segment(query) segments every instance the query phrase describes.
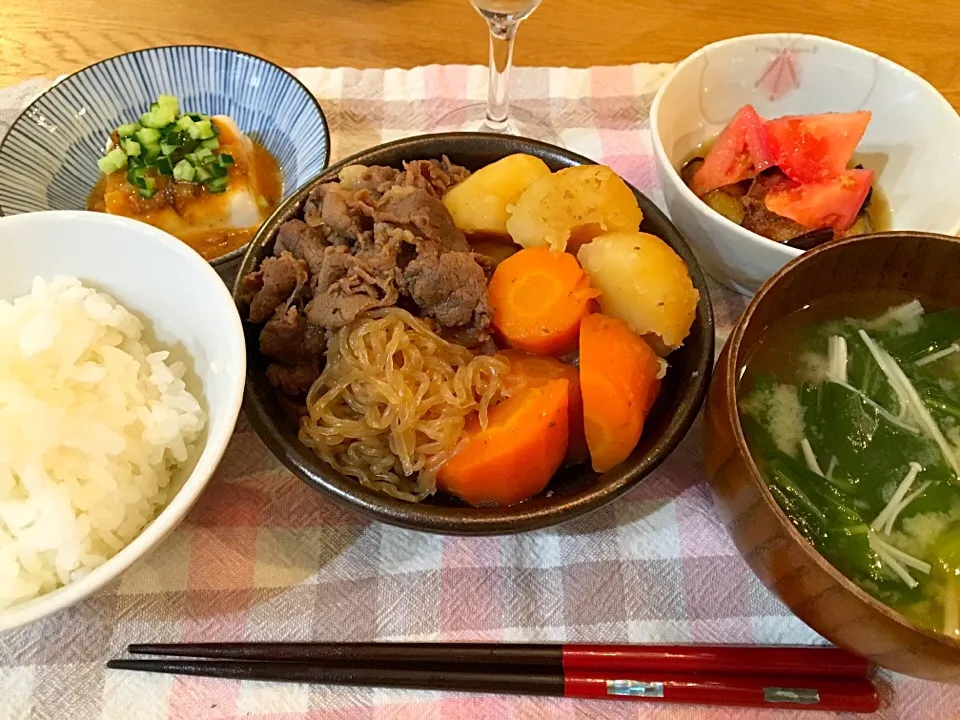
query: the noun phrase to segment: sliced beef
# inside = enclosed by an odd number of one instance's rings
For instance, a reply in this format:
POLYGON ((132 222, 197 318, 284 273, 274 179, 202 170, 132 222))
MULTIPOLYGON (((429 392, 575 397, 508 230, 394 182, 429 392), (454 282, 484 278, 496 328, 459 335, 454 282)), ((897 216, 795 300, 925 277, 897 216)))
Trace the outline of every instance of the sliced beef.
POLYGON ((264 356, 279 361, 270 364, 267 369, 267 381, 287 394, 296 395, 303 394, 320 374, 321 362, 326 346, 326 336, 323 330, 311 325, 295 306, 285 309, 279 308, 274 316, 266 323, 261 331, 259 340, 261 352, 264 356))
POLYGON ((441 161, 433 160, 416 160, 404 163, 404 170, 395 181, 397 185, 413 187, 424 190, 439 198, 443 196, 449 188, 467 178, 471 173, 465 168, 452 163, 444 155, 441 161))
POLYGON ((305 318, 296 306, 288 308, 278 308, 276 312, 266 323, 261 331, 259 341, 261 353, 266 357, 281 360, 305 356, 304 345, 307 323, 305 318))
POLYGON ((313 383, 320 375, 320 361, 319 357, 293 365, 283 365, 276 363, 267 366, 266 377, 269 384, 279 389, 288 395, 295 396, 306 394, 313 383))
POLYGON ((346 247, 329 247, 325 254, 323 267, 316 277, 315 295, 306 308, 307 317, 313 325, 330 329, 342 327, 367 310, 395 304, 398 296, 396 280, 396 254, 397 242, 392 241, 379 245, 375 244, 353 255, 346 247))
POLYGON ((403 272, 403 284, 405 291, 417 304, 424 314, 435 319, 439 325, 451 328, 474 325, 485 330, 489 325, 490 310, 487 299, 485 272, 472 253, 448 252, 437 256, 419 256, 407 265, 403 272))
POLYGON ((791 184, 789 178, 777 169, 770 169, 758 175, 751 184, 749 190, 741 200, 745 210, 742 226, 746 229, 755 232, 778 242, 785 242, 810 230, 790 219, 772 212, 766 208, 765 199, 768 193, 791 184))
POLYGON ((448 188, 467 177, 469 172, 446 159, 405 162, 403 170, 379 166, 352 166, 343 169, 337 182, 324 183, 313 190, 305 202, 302 217, 284 222, 278 230, 273 257, 265 259, 258 270, 244 277, 242 295, 249 306, 249 316, 252 322, 264 322, 260 336, 260 353, 274 362, 267 369, 267 381, 291 398, 305 393, 322 370, 327 335, 371 309, 398 305, 424 317, 444 337, 479 352, 495 352, 490 336, 490 315, 486 287, 495 265, 491 259, 473 252, 440 198, 448 188))
POLYGON ((304 206, 304 220, 310 227, 323 228, 327 241, 333 244, 348 245, 357 240, 365 230, 362 215, 350 209, 356 192, 344 189, 339 182, 329 182, 321 185, 311 192, 304 206))
POLYGON ((286 251, 282 251, 279 257, 266 257, 262 263, 259 270, 245 277, 243 281, 243 296, 249 304, 249 318, 251 322, 260 323, 272 317, 279 307, 293 302, 306 285, 308 280, 307 264, 286 251))
POLYGON ((408 229, 420 237, 438 244, 441 251, 454 251, 465 252, 469 251, 469 245, 463 233, 458 230, 450 213, 439 198, 420 188, 396 186, 386 192, 380 199, 373 202, 361 192, 357 194, 356 202, 359 210, 376 222, 388 223, 408 229))
POLYGON ((274 254, 278 256, 287 251, 296 258, 306 262, 311 275, 318 273, 322 267, 325 248, 328 244, 322 232, 307 225, 304 221, 297 219, 292 219, 285 222, 280 226, 275 243, 274 254))
POLYGON ((350 191, 367 190, 377 194, 378 196, 395 184, 401 172, 394 168, 386 166, 374 166, 352 165, 342 169, 339 174, 340 183, 343 188, 350 191))
POLYGON ((447 341, 463 346, 476 354, 489 355, 495 354, 498 349, 490 334, 489 323, 485 326, 481 323, 464 327, 450 328, 439 327, 434 330, 447 341))

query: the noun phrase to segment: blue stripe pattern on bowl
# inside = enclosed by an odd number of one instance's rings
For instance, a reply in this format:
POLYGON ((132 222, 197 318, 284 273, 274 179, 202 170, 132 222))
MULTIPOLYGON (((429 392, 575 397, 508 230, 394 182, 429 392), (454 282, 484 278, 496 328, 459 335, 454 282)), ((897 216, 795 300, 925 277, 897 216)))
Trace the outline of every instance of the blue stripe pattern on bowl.
POLYGON ((317 101, 297 79, 281 68, 259 57, 224 48, 185 45, 146 49, 113 57, 80 70, 47 90, 19 116, 0 145, 0 214, 10 215, 33 211, 86 209, 88 197, 99 176, 97 166, 110 132, 121 124, 138 118, 161 93, 177 95, 183 111, 232 116, 239 128, 262 145, 277 159, 283 175, 284 198, 328 166, 329 144, 328 126, 317 101))

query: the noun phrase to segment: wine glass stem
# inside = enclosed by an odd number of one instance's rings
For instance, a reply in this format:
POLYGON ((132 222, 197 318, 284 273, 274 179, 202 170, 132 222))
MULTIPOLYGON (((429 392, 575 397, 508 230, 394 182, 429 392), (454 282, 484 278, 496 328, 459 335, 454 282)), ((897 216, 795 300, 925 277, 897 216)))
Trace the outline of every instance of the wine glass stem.
POLYGON ((506 131, 509 117, 509 81, 515 37, 519 22, 502 22, 486 17, 490 32, 490 53, 488 91, 486 114, 486 124, 490 130, 497 132, 506 131))

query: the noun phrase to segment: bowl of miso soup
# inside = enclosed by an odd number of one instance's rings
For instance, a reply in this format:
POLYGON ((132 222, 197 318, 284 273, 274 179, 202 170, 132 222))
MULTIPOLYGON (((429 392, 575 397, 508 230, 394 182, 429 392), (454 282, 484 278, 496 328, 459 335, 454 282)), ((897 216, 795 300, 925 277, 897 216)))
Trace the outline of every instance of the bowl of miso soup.
POLYGON ((763 285, 734 329, 718 363, 707 401, 706 457, 708 474, 718 509, 739 550, 756 574, 791 610, 825 638, 884 667, 918 677, 960 684, 960 288, 955 270, 960 266, 960 238, 925 233, 887 232, 832 241, 795 259, 763 285))

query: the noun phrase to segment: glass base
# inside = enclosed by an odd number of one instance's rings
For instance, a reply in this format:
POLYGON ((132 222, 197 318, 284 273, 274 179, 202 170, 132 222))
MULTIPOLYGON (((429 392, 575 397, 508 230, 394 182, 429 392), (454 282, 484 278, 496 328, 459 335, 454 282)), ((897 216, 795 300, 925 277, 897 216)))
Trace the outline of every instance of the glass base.
POLYGON ((502 133, 535 139, 555 145, 561 146, 560 137, 553 129, 546 125, 542 119, 523 109, 510 107, 510 116, 505 126, 491 126, 487 121, 485 103, 476 103, 453 110, 437 120, 433 128, 433 132, 450 132, 457 131, 502 133))

